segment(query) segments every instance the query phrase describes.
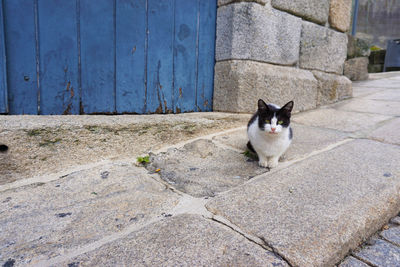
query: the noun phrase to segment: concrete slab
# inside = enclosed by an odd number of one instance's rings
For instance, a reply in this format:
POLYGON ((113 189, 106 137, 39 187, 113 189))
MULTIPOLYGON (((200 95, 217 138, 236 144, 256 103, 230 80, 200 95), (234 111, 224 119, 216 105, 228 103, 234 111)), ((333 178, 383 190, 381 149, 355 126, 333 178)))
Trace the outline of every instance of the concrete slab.
POLYGON ((369 138, 387 143, 395 144, 400 145, 400 118, 395 118, 385 123, 371 133, 370 132, 369 138))
POLYGON ((265 175, 213 199, 207 205, 209 211, 226 219, 244 231, 260 238, 288 261, 292 266, 330 266, 340 261, 349 250, 358 246, 361 241, 373 233, 397 213, 400 208, 398 193, 400 189, 400 150, 398 146, 389 145, 367 140, 355 140, 328 151, 304 160, 285 169, 265 175))
POLYGON ((205 219, 197 215, 180 215, 149 225, 140 231, 133 233, 125 238, 104 246, 96 250, 64 262, 60 266, 67 266, 74 263, 80 266, 129 266, 133 264, 137 266, 288 266, 284 261, 268 251, 218 223, 205 219))
POLYGON ((347 257, 345 261, 344 261, 338 266, 341 267, 367 267, 371 266, 355 258, 350 256, 351 257, 347 257))
POLYGON ((392 116, 400 116, 400 102, 374 100, 359 98, 356 99, 352 99, 344 101, 331 105, 331 108, 335 108, 344 111, 352 111, 365 113, 369 113, 385 115, 392 116))
POLYGON ((358 85, 354 82, 352 83, 353 89, 353 97, 355 98, 365 96, 379 92, 383 92, 387 89, 384 88, 370 87, 356 86, 358 85))
POLYGON ((356 254, 357 257, 369 263, 374 266, 399 266, 400 258, 400 247, 394 245, 382 240, 377 240, 375 244, 371 246, 366 247, 356 254))
POLYGON ((326 108, 324 109, 318 109, 298 114, 295 115, 292 120, 296 123, 312 126, 327 128, 336 130, 344 132, 353 132, 366 130, 371 131, 371 127, 373 130, 377 123, 393 118, 392 117, 383 115, 362 113, 353 112, 347 111, 337 110, 330 108, 326 108))
POLYGON ((259 167, 258 163, 249 159, 241 153, 231 150, 218 147, 212 141, 201 139, 185 145, 182 149, 171 149, 167 152, 152 157, 152 164, 147 168, 152 171, 160 169, 159 173, 161 178, 179 190, 196 197, 214 196, 218 193, 228 190, 245 182, 257 175, 264 173, 268 169, 259 167))
MULTIPOLYGON (((382 91, 375 93, 372 94, 365 97, 366 99, 377 100, 396 101, 400 101, 400 90, 398 89, 390 89, 388 90, 382 91)), ((400 88, 400 85, 399 86, 400 88)))
POLYGON ((75 248, 94 242, 108 235, 122 231, 128 226, 141 225, 158 217, 162 217, 162 213, 166 213, 174 208, 178 201, 178 197, 163 185, 148 176, 145 169, 125 164, 110 164, 84 171, 76 172, 49 183, 38 183, 1 192, 0 203, 0 223, 1 227, 0 238, 0 263, 4 263, 8 258, 16 260, 16 265, 30 264, 33 258, 43 260, 63 254, 64 250, 75 248))
MULTIPOLYGON (((306 126, 294 123, 292 123, 291 126, 293 130, 293 140, 288 150, 285 154, 284 159, 287 160, 297 159, 306 156, 314 151, 319 150, 345 139, 349 135, 344 133, 328 129, 324 129, 311 126, 306 126)), ((247 149, 246 145, 248 141, 246 128, 235 132, 214 137, 214 140, 242 151, 248 150, 247 149)))
POLYGON ((375 73, 371 73, 369 79, 372 80, 387 79, 387 78, 391 79, 394 78, 398 78, 400 75, 400 71, 392 71, 390 72, 385 72, 375 73))
POLYGON ((397 227, 391 227, 387 230, 382 231, 380 234, 381 236, 392 243, 398 245, 400 248, 400 226, 395 226, 397 227))
POLYGON ((243 152, 247 150, 247 144, 248 140, 247 133, 247 128, 244 128, 228 134, 219 135, 214 137, 213 140, 214 141, 218 142, 231 147, 238 150, 243 151, 243 152))
POLYGON ((361 87, 372 87, 387 88, 387 89, 391 88, 395 89, 399 89, 399 82, 397 79, 393 78, 389 79, 385 79, 369 80, 355 83, 354 86, 361 87))
POLYGON ((248 114, 231 114, 211 112, 203 113, 170 114, 166 115, 128 115, 108 116, 104 115, 32 116, 0 116, 0 144, 8 144, 9 150, 7 154, 0 153, 0 185, 24 179, 65 170, 72 166, 88 164, 104 160, 111 160, 131 158, 133 161, 138 156, 149 151, 204 135, 215 133, 228 129, 246 125, 249 118, 248 114))

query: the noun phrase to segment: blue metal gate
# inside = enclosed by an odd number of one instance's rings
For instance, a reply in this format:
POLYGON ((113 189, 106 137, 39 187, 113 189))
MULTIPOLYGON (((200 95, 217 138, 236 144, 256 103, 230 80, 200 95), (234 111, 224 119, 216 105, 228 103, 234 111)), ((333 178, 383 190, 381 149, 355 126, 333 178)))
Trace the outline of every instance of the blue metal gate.
POLYGON ((216 0, 20 0, 0 0, 0 80, 0 113, 19 114, 63 114, 124 113, 174 113, 194 111, 211 111, 212 104, 216 8, 216 0))

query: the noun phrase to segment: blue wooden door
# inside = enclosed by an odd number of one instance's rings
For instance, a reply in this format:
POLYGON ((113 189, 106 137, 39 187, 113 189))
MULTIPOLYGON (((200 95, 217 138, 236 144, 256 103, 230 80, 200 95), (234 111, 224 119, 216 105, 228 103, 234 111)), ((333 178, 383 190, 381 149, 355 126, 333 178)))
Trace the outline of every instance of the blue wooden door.
POLYGON ((212 105, 216 7, 216 0, 47 0, 0 0, 3 5, 0 20, 0 27, 5 27, 0 36, 0 113, 7 112, 7 104, 9 114, 87 114, 106 113, 111 114, 134 113, 175 113, 197 111, 211 111, 212 105))
POLYGON ((1 1, 0 2, 0 113, 7 113, 8 111, 7 90, 6 67, 5 46, 4 31, 4 27, 3 23, 4 19, 3 10, 3 5, 1 1))

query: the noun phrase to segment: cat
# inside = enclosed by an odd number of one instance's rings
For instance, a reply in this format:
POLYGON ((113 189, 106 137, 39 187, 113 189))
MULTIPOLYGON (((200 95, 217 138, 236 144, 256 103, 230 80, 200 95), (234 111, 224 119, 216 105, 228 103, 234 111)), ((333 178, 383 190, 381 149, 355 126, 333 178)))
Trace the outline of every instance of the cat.
POLYGON ((274 104, 266 104, 262 99, 258 99, 258 110, 252 117, 249 122, 247 128, 247 132, 249 140, 247 144, 248 149, 258 155, 260 167, 273 168, 277 166, 279 158, 285 153, 292 141, 293 137, 293 132, 290 126, 290 118, 294 103, 293 101, 288 102, 281 108, 274 104))

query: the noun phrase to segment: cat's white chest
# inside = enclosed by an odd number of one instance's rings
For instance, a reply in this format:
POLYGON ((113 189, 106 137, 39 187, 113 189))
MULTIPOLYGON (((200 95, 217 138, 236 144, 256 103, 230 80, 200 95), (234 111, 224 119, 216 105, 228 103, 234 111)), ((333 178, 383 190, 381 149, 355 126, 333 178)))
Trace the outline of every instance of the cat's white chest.
POLYGON ((271 134, 267 132, 260 129, 258 125, 258 118, 248 127, 248 137, 254 149, 256 150, 257 154, 262 155, 266 157, 278 157, 282 155, 286 151, 289 146, 291 142, 289 135, 290 128, 284 128, 281 133, 277 134, 271 134))

